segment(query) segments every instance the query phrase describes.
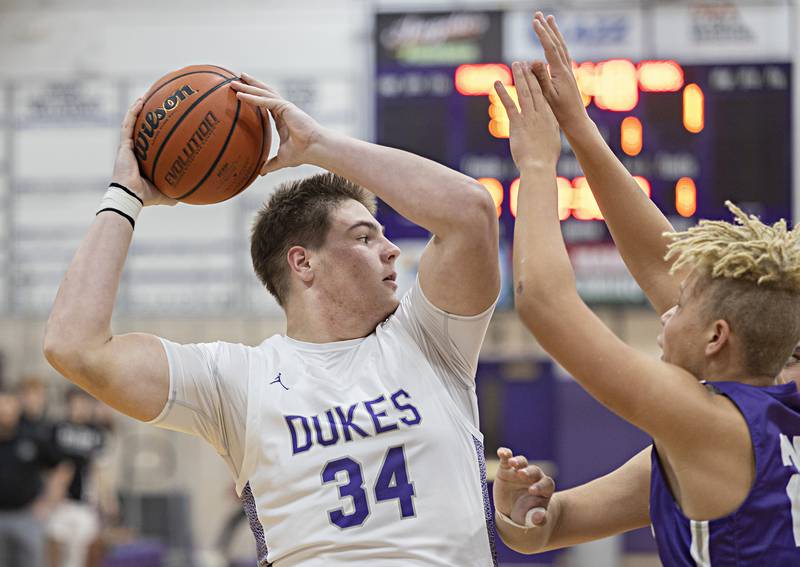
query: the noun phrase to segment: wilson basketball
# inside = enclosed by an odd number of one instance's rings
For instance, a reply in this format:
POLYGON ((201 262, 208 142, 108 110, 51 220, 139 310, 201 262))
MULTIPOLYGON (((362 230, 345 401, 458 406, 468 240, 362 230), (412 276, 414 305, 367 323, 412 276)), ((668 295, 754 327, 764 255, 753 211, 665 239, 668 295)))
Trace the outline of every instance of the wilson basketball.
POLYGON ((171 72, 157 81, 146 94, 143 108, 135 124, 134 149, 142 173, 165 195, 190 204, 209 204, 224 201, 240 193, 256 179, 263 164, 264 149, 270 145, 270 130, 262 118, 262 111, 239 100, 229 84, 239 77, 224 68, 210 65, 196 65, 171 72))

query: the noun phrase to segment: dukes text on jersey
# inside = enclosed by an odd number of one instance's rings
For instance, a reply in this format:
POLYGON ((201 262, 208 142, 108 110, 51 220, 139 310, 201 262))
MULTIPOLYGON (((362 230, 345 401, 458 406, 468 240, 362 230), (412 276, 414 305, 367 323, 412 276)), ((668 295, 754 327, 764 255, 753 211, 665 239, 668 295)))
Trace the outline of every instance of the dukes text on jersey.
POLYGON ((405 390, 401 389, 389 395, 381 395, 373 399, 355 403, 346 407, 336 406, 328 409, 320 414, 311 416, 295 415, 283 415, 291 436, 293 456, 307 451, 314 446, 325 447, 349 442, 355 439, 375 436, 401 428, 418 426, 422 420, 420 412, 411 402, 411 397, 405 390))

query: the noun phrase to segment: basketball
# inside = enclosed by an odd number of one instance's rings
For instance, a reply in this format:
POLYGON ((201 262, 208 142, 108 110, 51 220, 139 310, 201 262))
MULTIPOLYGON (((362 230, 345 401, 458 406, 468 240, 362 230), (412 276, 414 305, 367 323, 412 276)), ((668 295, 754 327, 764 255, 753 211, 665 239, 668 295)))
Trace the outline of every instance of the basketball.
POLYGON ((264 148, 270 145, 270 128, 266 127, 261 110, 240 101, 229 84, 240 77, 221 67, 210 65, 194 65, 174 71, 157 80, 146 94, 143 107, 136 121, 134 132, 134 150, 142 175, 151 181, 159 191, 170 197, 189 204, 211 204, 227 200, 247 188, 257 177, 263 165, 264 148))

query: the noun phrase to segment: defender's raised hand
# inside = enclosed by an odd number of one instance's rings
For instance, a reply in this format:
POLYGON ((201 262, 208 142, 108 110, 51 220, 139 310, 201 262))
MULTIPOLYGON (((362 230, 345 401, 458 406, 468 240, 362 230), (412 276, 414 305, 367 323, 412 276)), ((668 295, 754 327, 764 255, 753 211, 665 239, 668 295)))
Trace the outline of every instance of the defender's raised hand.
POLYGON ((237 91, 237 97, 243 101, 269 111, 275 121, 280 138, 280 146, 277 154, 265 164, 261 171, 261 175, 287 167, 292 167, 311 162, 309 151, 323 129, 321 125, 291 102, 283 98, 276 90, 244 73, 242 73, 242 82, 232 82, 231 87, 237 91))
POLYGON ((502 83, 496 81, 495 88, 508 114, 510 125, 510 144, 512 156, 520 171, 532 168, 554 168, 560 154, 561 142, 557 123, 540 87, 529 66, 514 61, 512 69, 520 107, 518 107, 502 83))
POLYGON ((560 125, 567 135, 590 123, 572 68, 572 63, 566 43, 552 14, 546 18, 541 12, 537 12, 533 21, 533 28, 544 50, 548 65, 540 61, 534 62, 532 69, 544 95, 560 125))
POLYGON ((544 526, 547 522, 547 509, 555 489, 554 481, 550 477, 546 476, 540 468, 534 465, 529 465, 527 459, 523 456, 514 456, 511 450, 502 447, 497 450, 500 463, 495 479, 493 489, 495 505, 498 511, 509 517, 518 525, 532 527, 544 526))
POLYGON ((115 160, 112 181, 126 187, 140 198, 145 206, 161 204, 168 205, 175 205, 177 201, 166 196, 159 192, 152 183, 143 177, 140 172, 138 163, 133 151, 133 134, 135 122, 145 102, 140 96, 128 110, 123 120, 120 131, 120 142, 115 160))

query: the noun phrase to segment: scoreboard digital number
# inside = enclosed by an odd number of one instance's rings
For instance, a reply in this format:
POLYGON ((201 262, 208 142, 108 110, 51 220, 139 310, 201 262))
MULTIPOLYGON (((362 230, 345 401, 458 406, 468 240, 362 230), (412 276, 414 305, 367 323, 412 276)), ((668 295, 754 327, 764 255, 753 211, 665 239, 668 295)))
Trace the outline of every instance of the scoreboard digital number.
MULTIPOLYGON (((685 65, 669 60, 643 61, 615 60, 578 62, 573 68, 588 112, 609 144, 648 195, 678 228, 695 222, 700 218, 730 218, 723 201, 730 199, 768 222, 791 217, 792 170, 791 165, 791 66, 784 63, 685 65)), ((378 66, 376 73, 376 142, 416 152, 479 179, 493 196, 507 239, 513 234, 519 177, 508 148, 508 119, 492 85, 496 79, 511 87, 512 79, 508 64, 492 62, 445 66, 378 66)), ((573 153, 565 142, 558 168, 559 212, 568 242, 603 242, 609 239, 599 210, 573 153)), ((388 211, 382 218, 392 236, 424 236, 424 232, 388 211)))

